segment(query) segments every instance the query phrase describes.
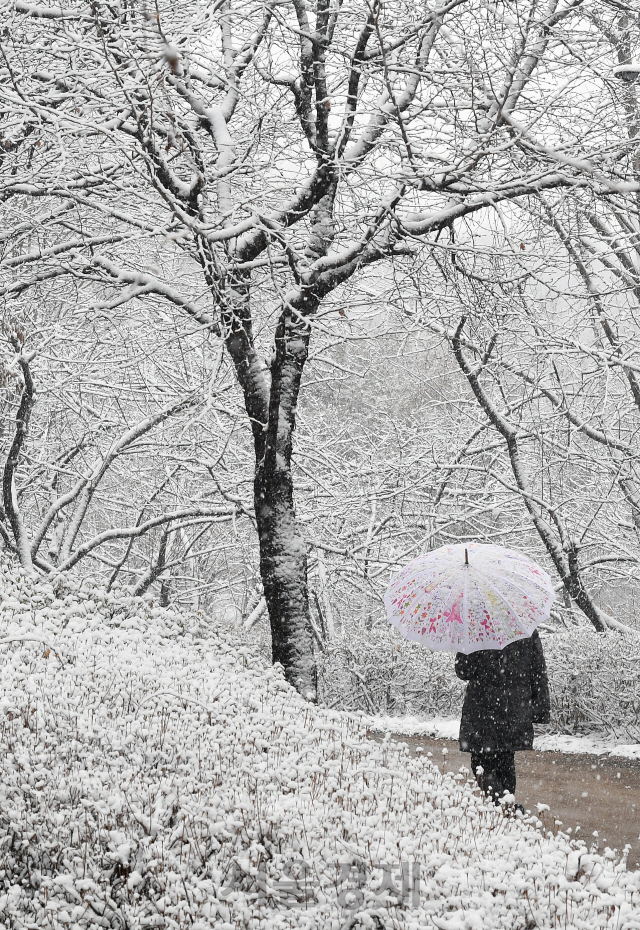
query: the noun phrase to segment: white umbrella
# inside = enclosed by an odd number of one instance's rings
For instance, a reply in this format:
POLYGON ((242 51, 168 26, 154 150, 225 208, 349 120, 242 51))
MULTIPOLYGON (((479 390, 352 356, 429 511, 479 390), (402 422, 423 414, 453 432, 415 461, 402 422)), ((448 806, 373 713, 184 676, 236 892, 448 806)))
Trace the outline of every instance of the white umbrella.
POLYGON ((406 639, 417 641, 435 651, 459 651, 467 654, 484 649, 502 649, 510 643, 530 636, 538 624, 547 619, 555 596, 550 578, 544 570, 523 553, 494 545, 471 542, 444 546, 414 559, 393 578, 384 597, 389 621, 398 628, 406 639))

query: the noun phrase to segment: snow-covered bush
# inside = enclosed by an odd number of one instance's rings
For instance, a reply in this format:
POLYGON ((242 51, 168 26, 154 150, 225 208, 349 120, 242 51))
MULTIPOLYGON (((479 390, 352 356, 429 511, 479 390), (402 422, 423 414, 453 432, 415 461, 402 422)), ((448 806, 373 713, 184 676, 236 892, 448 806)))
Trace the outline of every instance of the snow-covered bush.
POLYGON ((550 679, 552 699, 552 716, 551 727, 556 733, 600 733, 613 736, 624 742, 640 742, 640 634, 609 633, 601 634, 588 630, 579 629, 545 636, 543 641, 550 679))
POLYGON ((451 717, 460 715, 465 684, 455 677, 453 654, 432 652, 417 644, 401 639, 392 627, 363 634, 361 639, 350 638, 349 642, 339 641, 329 644, 325 651, 319 655, 319 692, 323 703, 330 707, 393 715, 412 714, 429 717, 438 716, 451 717))
MULTIPOLYGON (((396 632, 390 628, 365 635, 358 641, 332 643, 320 657, 320 693, 324 705, 374 714, 410 714, 425 717, 460 717, 465 684, 455 677, 453 654, 431 652, 417 644, 401 640, 396 632)), ((640 634, 599 633, 577 629, 542 635, 550 683, 552 707, 551 731, 559 733, 596 733, 610 735, 628 742, 640 742, 640 634)))
POLYGON ((272 667, 190 618, 98 590, 80 592, 26 579, 0 566, 0 924, 9 928, 250 928, 434 928, 449 930, 612 927, 640 930, 640 873, 629 872, 612 854, 601 857, 545 829, 536 817, 511 816, 485 802, 465 775, 445 774, 432 759, 411 758, 402 744, 370 742, 357 718, 306 704, 272 667), (407 880, 419 872, 420 886, 407 880))

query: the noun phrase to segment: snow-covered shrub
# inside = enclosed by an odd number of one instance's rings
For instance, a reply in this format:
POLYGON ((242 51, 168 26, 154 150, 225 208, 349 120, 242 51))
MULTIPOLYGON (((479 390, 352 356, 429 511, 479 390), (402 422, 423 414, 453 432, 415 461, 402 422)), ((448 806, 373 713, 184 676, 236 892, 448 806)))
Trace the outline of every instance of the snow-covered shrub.
POLYGON ((552 717, 551 726, 556 733, 601 733, 613 736, 625 742, 640 742, 640 634, 613 633, 601 634, 587 630, 580 629, 546 636, 543 641, 550 677, 552 700, 552 717))
POLYGON ((539 820, 509 816, 480 797, 465 773, 446 774, 430 759, 410 758, 402 744, 369 741, 357 718, 305 704, 278 672, 247 651, 175 614, 97 590, 80 594, 29 581, 4 568, 0 572, 0 925, 10 928, 241 928, 440 928, 444 930, 604 927, 640 930, 640 875, 544 829, 539 820), (403 862, 405 878, 419 869, 420 886, 413 888, 397 874, 403 862))
MULTIPOLYGON (((369 714, 409 714, 424 717, 460 717, 465 684, 455 677, 453 654, 431 652, 417 644, 400 640, 396 632, 390 628, 364 635, 358 642, 332 643, 320 657, 320 693, 323 703, 330 707, 364 711, 369 714)), ((560 733, 596 733, 613 736, 627 742, 640 742, 640 634, 613 633, 603 634, 578 628, 555 633, 542 633, 550 685, 552 705, 550 731, 560 733)))
POLYGON ((455 677, 453 654, 432 652, 416 643, 401 640, 396 631, 390 628, 363 634, 360 640, 340 641, 329 644, 325 652, 319 655, 319 692, 323 703, 330 707, 393 715, 404 714, 452 717, 460 714, 465 684, 455 677))

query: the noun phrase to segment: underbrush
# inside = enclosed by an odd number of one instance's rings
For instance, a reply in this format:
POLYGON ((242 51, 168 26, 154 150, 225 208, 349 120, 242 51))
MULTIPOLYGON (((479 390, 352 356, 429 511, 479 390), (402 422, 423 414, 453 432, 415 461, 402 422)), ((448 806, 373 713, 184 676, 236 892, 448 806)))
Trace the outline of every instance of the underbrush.
POLYGON ((640 929, 640 873, 631 873, 609 853, 600 857, 534 817, 524 819, 486 803, 465 772, 446 774, 429 759, 411 758, 402 744, 372 742, 354 717, 306 704, 273 668, 195 620, 128 597, 27 580, 5 566, 0 572, 0 924, 9 928, 220 928, 302 928, 327 930, 436 927, 440 930, 523 930, 537 927, 640 929))
MULTIPOLYGON (((363 635, 360 640, 332 643, 320 657, 320 692, 322 703, 329 707, 363 711, 368 714, 398 715, 409 714, 421 717, 460 717, 465 684, 455 677, 453 654, 432 652, 417 644, 404 641, 391 629, 363 635)), ((542 638, 549 678, 552 704, 550 730, 555 733, 604 735, 628 742, 640 742, 640 633, 599 633, 578 628, 555 633, 543 633, 542 638)))

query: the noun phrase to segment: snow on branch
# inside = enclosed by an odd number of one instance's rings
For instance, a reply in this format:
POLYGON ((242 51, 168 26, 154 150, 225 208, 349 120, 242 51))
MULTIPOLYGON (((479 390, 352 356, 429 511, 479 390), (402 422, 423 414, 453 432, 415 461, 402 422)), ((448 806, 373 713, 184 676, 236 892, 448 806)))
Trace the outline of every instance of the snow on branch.
POLYGON ((479 376, 489 359, 497 337, 492 338, 489 348, 484 354, 480 363, 472 369, 464 354, 461 343, 461 334, 467 319, 463 316, 452 338, 452 347, 457 363, 465 376, 479 404, 494 427, 503 436, 516 484, 533 523, 569 595, 573 598, 598 632, 605 632, 610 626, 625 629, 596 606, 584 584, 578 559, 578 544, 569 534, 557 510, 545 505, 559 537, 559 542, 554 536, 553 529, 536 508, 535 504, 539 503, 531 492, 520 454, 517 429, 496 407, 482 385, 479 376))
POLYGON ((236 512, 234 508, 224 507, 209 508, 205 507, 194 507, 175 510, 148 520, 143 523, 130 527, 113 528, 102 532, 87 541, 77 548, 67 559, 57 566, 57 572, 63 572, 69 570, 83 558, 98 547, 109 541, 116 539, 137 538, 145 534, 154 528, 169 523, 195 517, 207 517, 212 523, 231 521, 236 512))

